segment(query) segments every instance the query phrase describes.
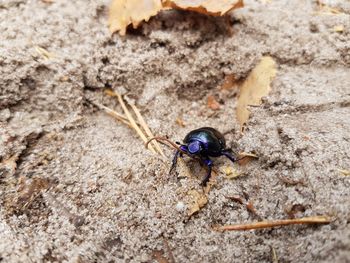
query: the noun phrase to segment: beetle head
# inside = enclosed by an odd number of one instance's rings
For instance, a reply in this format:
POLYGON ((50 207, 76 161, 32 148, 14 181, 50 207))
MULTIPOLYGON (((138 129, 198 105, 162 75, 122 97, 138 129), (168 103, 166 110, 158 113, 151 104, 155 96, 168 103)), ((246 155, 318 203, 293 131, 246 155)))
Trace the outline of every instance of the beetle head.
POLYGON ((202 149, 202 146, 200 142, 198 141, 193 141, 189 143, 188 146, 188 150, 190 154, 195 154, 199 153, 202 149))

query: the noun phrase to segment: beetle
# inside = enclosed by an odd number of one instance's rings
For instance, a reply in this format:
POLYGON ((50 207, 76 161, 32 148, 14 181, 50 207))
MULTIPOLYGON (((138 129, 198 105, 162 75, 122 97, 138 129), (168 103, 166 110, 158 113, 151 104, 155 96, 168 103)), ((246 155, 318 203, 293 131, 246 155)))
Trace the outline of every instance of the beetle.
POLYGON ((236 158, 231 154, 231 149, 226 149, 226 142, 224 136, 217 130, 211 127, 201 127, 203 128, 196 129, 188 133, 183 140, 184 144, 176 143, 180 145, 174 156, 172 161, 172 165, 169 174, 176 166, 178 157, 185 153, 192 157, 199 157, 204 163, 208 167, 208 171, 201 184, 202 186, 206 186, 210 178, 212 169, 213 163, 210 157, 214 157, 225 156, 233 162, 236 162, 236 158))

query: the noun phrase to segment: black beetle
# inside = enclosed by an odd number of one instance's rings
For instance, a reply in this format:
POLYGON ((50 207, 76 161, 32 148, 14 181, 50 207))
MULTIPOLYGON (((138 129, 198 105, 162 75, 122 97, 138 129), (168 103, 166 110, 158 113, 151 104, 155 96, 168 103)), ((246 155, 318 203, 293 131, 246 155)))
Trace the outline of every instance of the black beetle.
POLYGON ((176 165, 179 154, 185 153, 193 157, 196 156, 200 158, 205 164, 208 168, 208 172, 202 181, 201 185, 205 186, 210 179, 213 162, 209 157, 218 157, 224 155, 233 162, 237 160, 230 154, 231 150, 226 148, 226 142, 224 136, 220 132, 213 128, 209 127, 203 127, 198 129, 194 130, 187 134, 184 140, 184 144, 176 143, 180 145, 179 150, 177 150, 174 157, 172 162, 172 166, 170 172, 173 170, 176 165))

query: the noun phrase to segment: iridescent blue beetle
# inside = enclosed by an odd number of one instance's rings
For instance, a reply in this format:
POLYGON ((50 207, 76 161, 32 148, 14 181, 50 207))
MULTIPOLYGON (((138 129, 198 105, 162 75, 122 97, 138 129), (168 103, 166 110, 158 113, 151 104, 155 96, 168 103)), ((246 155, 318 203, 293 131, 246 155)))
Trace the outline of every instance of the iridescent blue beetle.
POLYGON ((237 160, 230 154, 231 150, 226 148, 226 142, 224 136, 220 132, 213 128, 209 127, 204 127, 192 131, 185 136, 184 140, 184 144, 180 144, 179 150, 177 150, 174 157, 172 162, 172 166, 170 172, 175 168, 179 154, 185 153, 193 157, 197 156, 201 159, 208 168, 207 174, 202 181, 201 185, 205 186, 210 179, 213 163, 210 157, 218 157, 224 155, 233 162, 237 160))

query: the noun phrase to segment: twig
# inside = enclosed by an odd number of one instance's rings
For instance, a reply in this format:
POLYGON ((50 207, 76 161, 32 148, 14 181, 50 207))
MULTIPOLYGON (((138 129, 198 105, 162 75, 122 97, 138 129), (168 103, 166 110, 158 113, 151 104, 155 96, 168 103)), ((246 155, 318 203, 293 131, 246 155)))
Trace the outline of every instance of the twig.
POLYGON ((111 109, 110 108, 103 105, 95 102, 88 99, 87 100, 88 102, 92 104, 98 108, 103 110, 108 114, 125 124, 132 128, 132 126, 130 122, 128 121, 127 117, 126 117, 119 113, 111 109))
POLYGON ((226 198, 234 201, 241 204, 245 204, 244 203, 241 197, 237 196, 226 196, 226 198))
MULTIPOLYGON (((118 92, 109 90, 106 91, 107 94, 112 96, 116 96, 124 111, 124 112, 128 119, 131 124, 132 128, 135 129, 135 130, 144 142, 145 143, 147 143, 147 138, 141 130, 136 123, 135 119, 132 116, 130 112, 127 108, 121 96, 118 92)), ((149 148, 153 153, 156 153, 155 149, 150 145, 149 148)))
POLYGON ((329 223, 333 220, 329 217, 325 216, 315 216, 311 217, 307 217, 295 219, 276 220, 274 221, 265 221, 257 222, 242 224, 219 226, 214 227, 215 230, 220 231, 224 231, 245 230, 249 230, 267 228, 282 226, 286 225, 305 224, 324 224, 329 223))
MULTIPOLYGON (((129 104, 131 108, 132 108, 140 123, 140 124, 146 133, 149 137, 149 138, 153 138, 154 136, 146 123, 140 112, 136 106, 132 104, 129 104)), ((157 141, 153 141, 153 144, 158 152, 159 152, 161 156, 165 157, 165 156, 157 141)))
POLYGON ((275 249, 273 249, 275 248, 271 246, 271 250, 272 262, 274 263, 278 263, 278 257, 275 249))

